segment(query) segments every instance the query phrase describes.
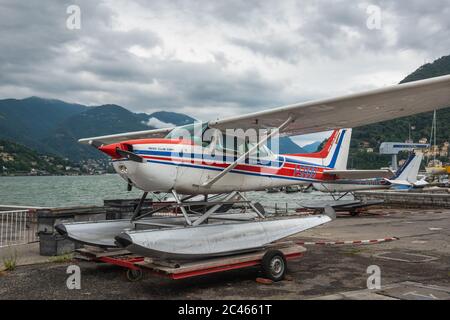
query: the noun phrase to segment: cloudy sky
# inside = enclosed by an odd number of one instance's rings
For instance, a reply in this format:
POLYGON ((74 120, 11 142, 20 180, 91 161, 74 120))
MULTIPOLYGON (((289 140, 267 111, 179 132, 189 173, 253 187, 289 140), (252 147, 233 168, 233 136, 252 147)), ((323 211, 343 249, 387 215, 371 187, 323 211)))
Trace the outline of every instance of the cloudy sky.
POLYGON ((211 1, 158 0, 110 1, 64 1, 52 0, 30 1, 0 0, 0 98, 21 98, 33 95, 92 105, 111 103, 122 105, 133 111, 148 112, 163 110, 182 112, 203 120, 260 110, 285 104, 340 95, 397 83, 422 64, 450 53, 450 0, 422 0, 398 1, 394 0, 354 1, 229 0, 211 1), (73 16, 67 12, 68 5, 77 5, 80 9, 80 28, 73 28, 73 16))

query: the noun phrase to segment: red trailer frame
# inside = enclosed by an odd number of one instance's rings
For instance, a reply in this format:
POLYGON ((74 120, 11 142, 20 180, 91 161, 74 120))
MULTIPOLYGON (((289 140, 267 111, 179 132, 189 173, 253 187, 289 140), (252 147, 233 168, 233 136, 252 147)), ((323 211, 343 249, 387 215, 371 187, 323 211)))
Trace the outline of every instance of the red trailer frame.
POLYGON ((182 279, 239 269, 261 265, 263 258, 267 252, 275 250, 281 253, 286 261, 288 261, 301 258, 306 250, 304 247, 292 242, 275 243, 262 250, 255 252, 239 254, 228 256, 209 259, 205 259, 191 262, 175 262, 162 260, 158 261, 135 255, 123 250, 102 251, 85 249, 81 249, 77 250, 78 258, 85 260, 106 263, 119 266, 127 269, 127 278, 131 281, 136 281, 140 280, 145 272, 169 278, 173 280, 177 280, 182 279))

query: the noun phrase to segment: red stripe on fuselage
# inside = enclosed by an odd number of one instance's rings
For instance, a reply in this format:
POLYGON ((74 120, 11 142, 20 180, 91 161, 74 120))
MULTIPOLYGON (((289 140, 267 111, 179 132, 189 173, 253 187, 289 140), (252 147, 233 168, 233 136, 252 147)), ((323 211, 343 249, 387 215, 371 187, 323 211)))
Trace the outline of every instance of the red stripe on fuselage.
MULTIPOLYGON (((268 174, 284 177, 294 177, 299 178, 312 179, 320 181, 327 180, 332 180, 328 176, 323 174, 324 169, 311 166, 303 166, 296 168, 288 167, 284 166, 280 168, 277 168, 265 166, 258 166, 246 164, 240 164, 235 167, 236 170, 239 170, 253 173, 268 174), (312 171, 307 171, 307 169, 311 170, 311 168, 315 168, 314 174, 310 172, 312 171)), ((155 156, 142 155, 143 158, 155 160, 165 161, 169 161, 175 164, 178 163, 188 163, 192 164, 199 165, 209 166, 217 168, 225 168, 229 166, 229 163, 214 163, 201 160, 194 159, 180 158, 175 158, 155 156)))

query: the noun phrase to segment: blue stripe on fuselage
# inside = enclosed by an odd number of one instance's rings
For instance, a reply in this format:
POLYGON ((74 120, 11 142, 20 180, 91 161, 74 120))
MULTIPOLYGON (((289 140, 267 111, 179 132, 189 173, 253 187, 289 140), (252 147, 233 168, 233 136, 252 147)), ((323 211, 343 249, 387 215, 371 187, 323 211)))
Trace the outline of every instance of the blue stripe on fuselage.
MULTIPOLYGON (((274 178, 281 179, 301 181, 307 181, 312 182, 319 181, 316 179, 312 179, 295 177, 291 177, 275 175, 252 172, 243 171, 236 169, 234 169, 230 171, 233 172, 231 173, 250 175, 254 176, 274 178)), ((153 163, 157 163, 166 165, 170 165, 186 167, 190 167, 199 169, 203 169, 217 171, 221 171, 224 169, 222 168, 212 167, 208 167, 203 165, 199 165, 184 163, 176 163, 164 160, 154 160, 144 159, 148 162, 153 163)))

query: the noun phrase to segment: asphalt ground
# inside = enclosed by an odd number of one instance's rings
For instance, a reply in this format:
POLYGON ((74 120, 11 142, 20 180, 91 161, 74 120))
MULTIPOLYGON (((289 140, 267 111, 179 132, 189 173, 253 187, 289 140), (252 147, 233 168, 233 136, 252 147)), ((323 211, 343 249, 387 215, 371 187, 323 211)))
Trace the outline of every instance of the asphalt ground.
POLYGON ((76 260, 20 266, 13 271, 0 273, 0 299, 222 299, 406 299, 450 299, 450 210, 411 210, 377 209, 358 217, 343 216, 330 223, 297 235, 294 239, 303 241, 334 240, 360 240, 398 237, 400 240, 367 245, 308 245, 306 254, 301 259, 289 262, 287 280, 270 284, 263 284, 254 280, 262 274, 255 267, 181 280, 172 280, 148 274, 139 282, 128 282, 124 269, 116 266, 76 260), (68 265, 77 264, 81 269, 81 289, 69 290, 66 285, 68 265), (374 267, 380 269, 381 290, 367 290, 367 281, 374 267))

